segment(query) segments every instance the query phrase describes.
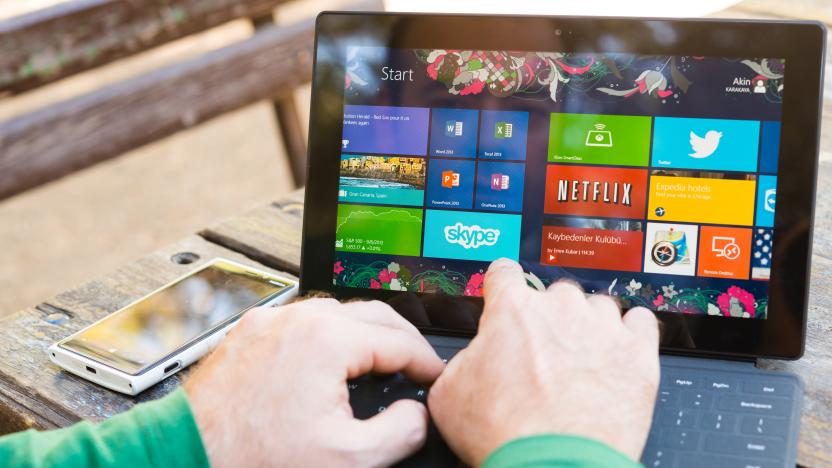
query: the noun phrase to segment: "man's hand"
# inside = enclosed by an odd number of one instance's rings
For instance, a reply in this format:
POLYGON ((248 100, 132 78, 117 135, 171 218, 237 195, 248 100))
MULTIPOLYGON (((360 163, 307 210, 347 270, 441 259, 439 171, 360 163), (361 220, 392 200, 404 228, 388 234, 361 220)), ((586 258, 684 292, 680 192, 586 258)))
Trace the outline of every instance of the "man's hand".
POLYGON ((658 328, 653 314, 645 308, 632 308, 622 319, 618 305, 610 297, 594 296, 587 299, 579 288, 567 282, 556 283, 543 293, 528 288, 518 263, 500 259, 490 266, 485 279, 485 307, 476 338, 452 360, 430 390, 428 402, 432 417, 451 448, 467 463, 479 466, 490 453, 506 442, 519 437, 547 433, 580 435, 603 442, 638 461, 648 434, 659 379, 658 328))
POLYGON ((212 465, 220 467, 277 465, 286 466, 379 466, 391 464, 418 450, 425 441, 428 418, 425 406, 413 400, 402 400, 390 405, 386 411, 365 421, 354 420, 345 381, 369 372, 392 373, 401 371, 414 381, 430 383, 443 371, 443 363, 416 329, 385 304, 378 302, 340 304, 332 299, 312 299, 278 308, 262 308, 249 310, 216 351, 199 366, 184 385, 212 465))

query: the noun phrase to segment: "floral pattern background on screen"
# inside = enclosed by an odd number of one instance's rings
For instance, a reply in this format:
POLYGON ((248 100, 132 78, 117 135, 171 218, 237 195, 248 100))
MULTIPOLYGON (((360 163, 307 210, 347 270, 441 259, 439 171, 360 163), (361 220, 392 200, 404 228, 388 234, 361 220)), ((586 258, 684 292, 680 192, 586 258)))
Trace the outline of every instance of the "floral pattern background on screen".
MULTIPOLYGON (((411 258, 397 258, 393 260, 368 260, 363 256, 342 256, 333 266, 333 284, 340 287, 433 293, 440 292, 452 295, 483 296, 484 268, 478 266, 449 268, 439 261, 433 263, 425 259, 411 258)), ((728 286, 725 290, 678 286, 676 281, 654 285, 635 278, 622 276, 611 281, 605 289, 606 293, 621 298, 626 308, 641 306, 660 311, 688 314, 765 319, 767 314, 768 300, 765 294, 755 297, 753 293, 735 285, 728 286)), ((552 280, 542 279, 542 285, 547 286, 552 280)))
MULTIPOLYGON (((536 95, 557 102, 562 88, 567 87, 571 92, 588 93, 600 93, 619 99, 626 99, 636 95, 646 95, 665 103, 669 100, 677 100, 695 84, 685 73, 706 57, 699 56, 639 56, 632 54, 574 54, 559 52, 524 52, 436 49, 416 49, 414 52, 430 78, 444 84, 452 95, 474 95, 486 92, 497 97, 520 95, 536 95), (633 81, 625 78, 625 71, 638 72, 633 81)), ((726 59, 739 62, 748 67, 754 93, 763 94, 769 102, 782 103, 784 67, 784 59, 726 59)), ((358 67, 347 65, 346 88, 366 86, 369 80, 361 74, 358 67)))
POLYGON ((401 261, 371 260, 367 264, 363 260, 367 257, 357 257, 353 259, 344 259, 336 261, 333 268, 335 286, 356 288, 431 293, 442 292, 451 295, 481 297, 484 277, 484 270, 478 267, 474 270, 465 272, 449 268, 442 264, 433 265, 431 262, 417 259, 401 261))

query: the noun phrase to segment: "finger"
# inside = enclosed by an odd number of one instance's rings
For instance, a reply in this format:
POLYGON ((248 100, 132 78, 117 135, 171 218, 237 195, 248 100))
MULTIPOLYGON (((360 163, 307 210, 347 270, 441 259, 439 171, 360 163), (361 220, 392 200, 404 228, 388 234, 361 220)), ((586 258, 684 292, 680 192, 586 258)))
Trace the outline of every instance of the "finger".
POLYGON ((421 383, 432 383, 441 373, 445 365, 430 345, 420 337, 415 337, 410 333, 388 327, 357 321, 349 321, 344 324, 346 340, 345 352, 340 354, 346 361, 347 379, 355 378, 370 372, 386 374, 402 372, 414 381, 421 383))
POLYGON ((560 287, 567 285, 573 286, 579 290, 584 293, 583 287, 576 281, 570 278, 562 278, 557 281, 552 283, 546 290, 553 290, 560 287))
POLYGON ((484 281, 484 298, 486 302, 502 297, 508 293, 515 293, 519 291, 524 291, 528 289, 523 273, 522 269, 518 263, 506 258, 501 258, 491 263, 486 273, 484 281))
POLYGON ((624 325, 632 332, 638 336, 642 337, 648 341, 658 347, 659 339, 659 331, 656 318, 653 312, 643 307, 636 307, 631 309, 624 315, 623 320, 624 325))
POLYGON ((589 297, 587 300, 591 308, 593 313, 607 320, 613 320, 617 322, 621 321, 621 311, 617 301, 609 296, 601 294, 596 294, 589 297))
POLYGON ((570 280, 560 280, 550 285, 545 294, 554 296, 556 299, 558 304, 565 304, 573 307, 582 304, 586 304, 586 296, 582 288, 576 283, 570 280))
POLYGON ((406 320, 387 304, 383 302, 375 300, 371 301, 356 301, 343 303, 331 298, 314 298, 303 302, 309 305, 314 305, 327 312, 337 313, 342 316, 346 316, 361 321, 386 326, 408 332, 413 334, 421 339, 426 340, 421 334, 416 327, 406 320))
POLYGON ((424 405, 414 400, 405 399, 394 402, 384 411, 369 419, 357 422, 352 436, 363 442, 358 446, 367 445, 365 441, 372 441, 364 454, 358 454, 359 466, 389 466, 403 459, 419 450, 425 443, 428 425, 428 412, 424 405))
POLYGON ((409 333, 421 340, 427 341, 414 325, 408 321, 386 303, 379 301, 359 301, 342 304, 338 309, 340 314, 360 321, 388 327, 409 333))

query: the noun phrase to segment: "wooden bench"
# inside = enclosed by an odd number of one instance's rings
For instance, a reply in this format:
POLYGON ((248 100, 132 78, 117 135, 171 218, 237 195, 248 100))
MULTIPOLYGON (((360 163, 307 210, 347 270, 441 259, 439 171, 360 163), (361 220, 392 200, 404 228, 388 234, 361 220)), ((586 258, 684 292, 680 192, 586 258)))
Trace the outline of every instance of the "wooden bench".
MULTIPOLYGON (((63 427, 83 419, 99 421, 126 410, 139 402, 157 398, 173 390, 187 374, 188 370, 166 380, 135 398, 119 395, 64 372, 50 363, 46 355, 48 346, 216 256, 223 256, 260 267, 294 275, 298 275, 303 207, 301 190, 286 197, 210 227, 98 279, 69 290, 0 320, 0 434, 31 428, 50 428, 63 427)), ((794 372, 801 376, 806 386, 798 461, 805 466, 832 466, 832 302, 832 258, 828 252, 832 251, 832 198, 820 196, 817 209, 806 354, 800 361, 763 361, 763 367, 794 372)), ((223 54, 244 58, 239 63, 256 66, 254 49, 266 54, 283 38, 311 33, 311 26, 296 25, 291 28, 268 27, 268 34, 259 33, 247 41, 167 69, 170 73, 157 72, 132 80, 130 86, 118 85, 60 105, 68 112, 74 109, 79 119, 84 117, 80 109, 102 109, 101 118, 106 116, 105 96, 124 96, 123 92, 130 91, 135 99, 161 99, 150 83, 188 83, 182 77, 194 69, 211 70, 215 77, 226 76, 212 67, 223 60, 223 54)), ((6 134, 19 135, 15 141, 36 140, 37 136, 24 130, 38 121, 45 129, 49 114, 43 111, 31 117, 16 119, 16 125, 0 124, 0 148, 5 149, 6 134)), ((0 193, 15 193, 13 179, 5 178, 4 167, 8 160, 3 151, 0 155, 0 193)), ((819 187, 832 186, 832 162, 821 158, 819 187)), ((832 150, 832 138, 823 138, 822 150, 825 156, 832 150)), ((273 97, 274 88, 264 87, 264 91, 245 95, 273 97)), ((245 69, 249 83, 260 83, 251 69, 245 69)), ((59 177, 62 173, 45 170, 40 178, 59 177)), ((305 49, 281 46, 298 54, 310 51, 308 42, 305 49)), ((5 57, 0 49, 0 70, 6 70, 5 57)), ((8 93, 28 90, 21 84, 14 92, 11 87, 2 89, 8 93)), ((0 21, 0 38, 7 32, 6 25, 0 21)), ((166 131, 176 131, 177 125, 167 124, 166 131)), ((832 118, 832 113, 826 112, 825 123, 832 118)), ((42 183, 36 178, 26 184, 42 183)), ((105 5, 112 2, 85 2, 105 5)), ((130 136, 116 133, 122 140, 130 136)), ((65 143, 56 137, 50 141, 65 143)))
MULTIPOLYGON (((0 98, 23 93, 76 74, 234 20, 247 18, 257 30, 251 38, 202 55, 0 123, 0 200, 116 156, 222 114, 267 99, 273 101, 282 140, 296 186, 303 186, 305 175, 306 144, 292 92, 311 80, 314 19, 287 26, 274 25, 274 9, 289 0, 78 0, 0 22, 0 98)), ((356 9, 381 9, 381 0, 355 4, 356 9)))

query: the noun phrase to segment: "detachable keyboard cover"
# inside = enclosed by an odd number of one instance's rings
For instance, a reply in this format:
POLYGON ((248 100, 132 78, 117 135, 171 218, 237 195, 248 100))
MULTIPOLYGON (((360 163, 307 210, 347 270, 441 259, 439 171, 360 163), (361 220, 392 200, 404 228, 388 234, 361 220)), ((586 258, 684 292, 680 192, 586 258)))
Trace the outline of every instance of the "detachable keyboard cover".
MULTIPOLYGON (((784 372, 762 370, 749 363, 671 356, 661 356, 662 376, 651 430, 641 461, 648 468, 730 467, 749 468, 795 467, 803 386, 798 376, 784 372)), ((398 375, 390 376, 365 376, 349 382, 350 402, 357 418, 366 419, 384 410, 395 400, 406 398, 427 402, 427 390, 398 375)), ((441 438, 436 428, 431 424, 427 444, 419 453, 401 463, 401 466, 459 467, 459 462, 441 438)), ((448 360, 467 344, 468 340, 448 337, 427 336, 441 358, 448 360)))

